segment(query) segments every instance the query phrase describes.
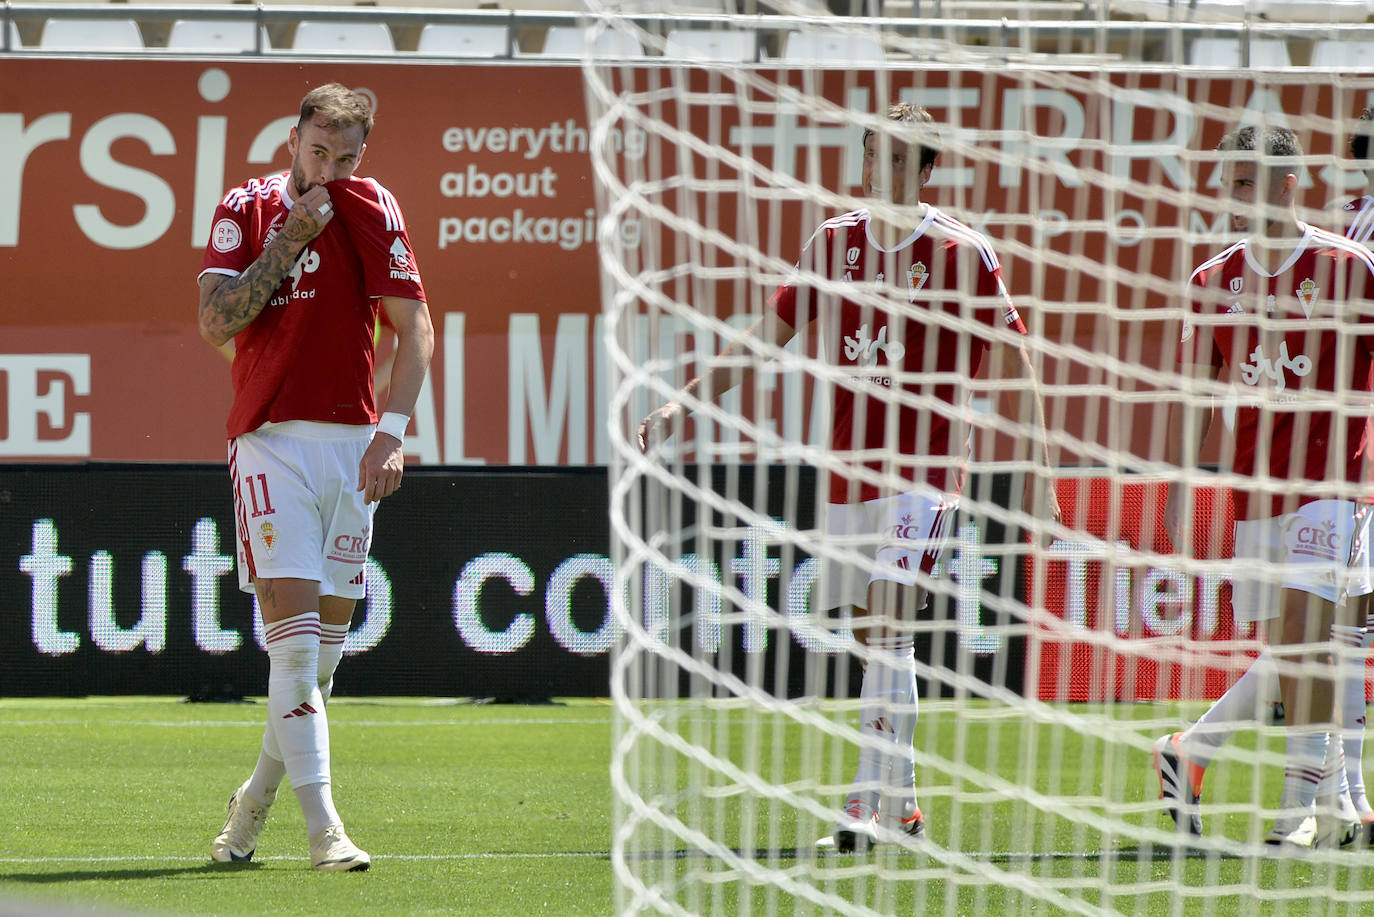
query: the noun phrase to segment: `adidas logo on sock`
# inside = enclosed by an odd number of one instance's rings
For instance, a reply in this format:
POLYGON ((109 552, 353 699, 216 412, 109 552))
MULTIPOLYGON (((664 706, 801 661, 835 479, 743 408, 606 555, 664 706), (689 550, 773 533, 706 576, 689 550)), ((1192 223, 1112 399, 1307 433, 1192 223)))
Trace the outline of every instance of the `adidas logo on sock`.
POLYGON ((282 718, 302 717, 308 715, 318 713, 309 703, 304 703, 283 716, 282 718))
POLYGON ((878 732, 891 733, 895 733, 894 727, 886 717, 880 716, 873 721, 863 724, 865 727, 878 732))

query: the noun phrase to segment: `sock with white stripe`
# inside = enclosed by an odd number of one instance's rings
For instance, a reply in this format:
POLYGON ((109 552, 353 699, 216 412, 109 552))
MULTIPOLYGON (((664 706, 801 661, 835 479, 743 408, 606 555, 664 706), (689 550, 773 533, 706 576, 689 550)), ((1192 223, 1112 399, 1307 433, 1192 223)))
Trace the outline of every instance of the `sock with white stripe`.
MULTIPOLYGON (((245 791, 249 797, 270 806, 275 800, 279 786, 287 771, 270 721, 265 731, 259 758, 245 791)), ((317 669, 317 680, 323 701, 327 703, 332 693, 333 675, 342 657, 344 640, 349 630, 349 624, 336 624, 322 623, 317 669)))

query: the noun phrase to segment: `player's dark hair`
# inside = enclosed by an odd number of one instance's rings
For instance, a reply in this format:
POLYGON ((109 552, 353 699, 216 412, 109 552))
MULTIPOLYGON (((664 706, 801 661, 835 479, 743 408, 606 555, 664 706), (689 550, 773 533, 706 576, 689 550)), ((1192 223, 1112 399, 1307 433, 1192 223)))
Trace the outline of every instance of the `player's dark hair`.
MULTIPOLYGON (((939 154, 939 137, 934 128, 935 121, 933 117, 926 109, 907 102, 899 102, 890 106, 887 113, 888 120, 915 127, 916 131, 906 132, 895 132, 894 140, 920 144, 919 168, 923 170, 936 162, 939 154)), ((860 144, 866 147, 869 136, 875 132, 872 128, 865 128, 860 144)))
POLYGON ((1357 120, 1354 130, 1348 140, 1348 150, 1350 157, 1356 160, 1369 160, 1371 135, 1374 135, 1374 108, 1365 107, 1357 120))
POLYGON ((1255 126, 1247 125, 1227 133, 1218 145, 1218 150, 1226 152, 1256 152, 1266 158, 1297 158, 1303 155, 1302 145, 1292 130, 1281 127, 1266 128, 1261 136, 1259 131, 1255 126))
POLYGON ((358 125, 362 126, 364 141, 373 127, 373 115, 371 103, 367 96, 349 89, 338 83, 328 83, 312 90, 302 99, 298 130, 306 124, 314 122, 317 117, 323 119, 327 127, 336 130, 358 125))

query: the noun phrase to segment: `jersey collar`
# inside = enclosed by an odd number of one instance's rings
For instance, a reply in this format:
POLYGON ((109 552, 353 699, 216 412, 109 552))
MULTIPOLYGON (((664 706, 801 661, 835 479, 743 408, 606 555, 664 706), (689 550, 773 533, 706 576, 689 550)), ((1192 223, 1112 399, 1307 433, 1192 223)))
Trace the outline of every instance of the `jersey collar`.
POLYGON ((1249 239, 1245 239, 1245 260, 1250 269, 1261 276, 1271 278, 1276 277, 1288 271, 1308 248, 1313 232, 1313 228, 1300 220, 1298 224, 1302 229, 1303 234, 1300 240, 1277 270, 1272 273, 1266 270, 1253 256, 1249 239))

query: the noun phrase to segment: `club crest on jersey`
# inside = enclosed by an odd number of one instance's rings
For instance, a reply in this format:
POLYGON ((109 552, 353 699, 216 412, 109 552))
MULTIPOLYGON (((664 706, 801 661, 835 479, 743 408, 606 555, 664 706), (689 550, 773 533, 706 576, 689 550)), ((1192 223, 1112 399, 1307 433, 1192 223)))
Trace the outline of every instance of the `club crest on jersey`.
POLYGON ((389 250, 390 262, 389 266, 391 279, 408 280, 419 283, 420 278, 409 252, 401 238, 397 236, 389 250))
POLYGON ((1310 317, 1320 290, 1312 279, 1308 278, 1302 281, 1295 290, 1306 315, 1310 317))
POLYGON ((239 227, 232 219, 223 218, 214 224, 212 231, 211 242, 213 248, 220 253, 228 253, 238 248, 242 243, 242 233, 239 227))
POLYGON ((909 300, 914 301, 916 292, 920 290, 924 285, 928 278, 928 273, 926 265, 922 261, 917 261, 911 266, 908 276, 908 280, 909 300))
POLYGON ((1230 291, 1234 294, 1239 294, 1243 288, 1243 278, 1239 277, 1233 277, 1229 282, 1230 291))
POLYGON ((259 530, 259 536, 268 557, 272 555, 278 539, 278 535, 272 522, 268 521, 261 524, 259 530))

